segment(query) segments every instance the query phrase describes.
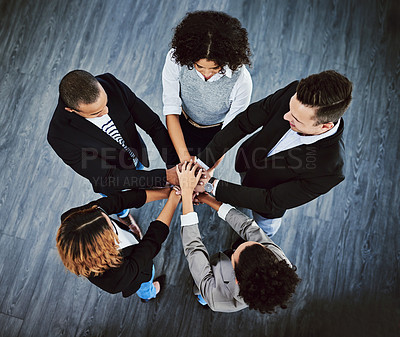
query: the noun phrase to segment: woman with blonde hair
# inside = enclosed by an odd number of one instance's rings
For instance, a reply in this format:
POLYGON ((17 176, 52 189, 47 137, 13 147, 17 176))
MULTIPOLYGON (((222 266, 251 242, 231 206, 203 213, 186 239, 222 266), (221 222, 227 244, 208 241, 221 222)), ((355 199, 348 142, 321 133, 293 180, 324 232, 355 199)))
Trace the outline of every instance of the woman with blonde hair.
POLYGON ((180 197, 172 190, 166 188, 157 190, 132 190, 118 193, 114 196, 100 199, 83 206, 71 209, 61 216, 61 223, 56 237, 58 252, 66 268, 76 275, 86 277, 91 282, 111 294, 122 292, 124 298, 136 293, 144 303, 155 297, 160 291, 165 281, 165 274, 154 279, 155 272, 152 260, 158 253, 169 232, 169 226, 180 197), (140 243, 124 224, 114 219, 110 218, 108 214, 113 214, 124 209, 133 207, 137 208, 148 202, 168 198, 167 202, 156 220, 151 223, 140 243))

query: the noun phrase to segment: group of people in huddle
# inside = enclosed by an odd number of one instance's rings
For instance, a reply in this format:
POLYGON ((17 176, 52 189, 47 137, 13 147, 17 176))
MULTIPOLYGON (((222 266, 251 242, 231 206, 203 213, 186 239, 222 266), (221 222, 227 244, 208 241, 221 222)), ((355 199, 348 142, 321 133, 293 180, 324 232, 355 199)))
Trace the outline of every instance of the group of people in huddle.
POLYGON ((222 12, 196 11, 187 14, 175 29, 170 49, 166 57, 162 73, 163 95, 163 113, 166 117, 166 127, 155 113, 122 82, 110 73, 94 76, 85 70, 73 70, 63 77, 59 86, 59 100, 50 124, 47 139, 58 156, 76 172, 90 181, 95 192, 100 193, 102 198, 69 210, 62 215, 56 239, 59 254, 66 268, 78 276, 83 276, 105 291, 127 297, 136 293, 143 303, 154 299, 166 285, 166 275, 155 276, 153 261, 167 237, 175 209, 182 202, 181 226, 180 230, 184 253, 194 282, 193 291, 199 302, 215 311, 232 312, 248 308, 271 314, 277 307, 285 308, 300 281, 295 268, 271 237, 278 231, 284 211, 304 204, 327 192, 343 180, 344 149, 342 137, 344 126, 343 115, 352 100, 352 84, 346 77, 333 70, 327 70, 293 82, 257 102, 250 104, 252 89, 251 75, 246 67, 251 65, 247 32, 239 20, 222 12), (208 204, 240 237, 231 247, 210 257, 202 241, 194 203, 208 204), (215 169, 229 149, 249 134, 253 134, 238 148, 234 169, 240 174, 241 184, 235 184, 214 176, 215 169), (160 199, 167 199, 165 206, 144 235, 129 210, 160 199), (146 145, 136 127, 149 134, 167 168, 147 170, 149 161, 146 145), (234 207, 251 209, 251 218, 234 207))

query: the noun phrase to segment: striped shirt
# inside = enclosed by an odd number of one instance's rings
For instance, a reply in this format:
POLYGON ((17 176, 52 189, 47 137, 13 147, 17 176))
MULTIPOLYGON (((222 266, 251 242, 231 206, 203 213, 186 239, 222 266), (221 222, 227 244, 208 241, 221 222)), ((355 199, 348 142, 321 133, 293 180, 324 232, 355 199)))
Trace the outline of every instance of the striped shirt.
POLYGON ((135 166, 136 167, 137 166, 139 161, 137 157, 133 152, 126 144, 124 140, 109 115, 110 114, 106 114, 100 117, 88 118, 85 118, 111 137, 127 151, 129 155, 130 155, 135 166))

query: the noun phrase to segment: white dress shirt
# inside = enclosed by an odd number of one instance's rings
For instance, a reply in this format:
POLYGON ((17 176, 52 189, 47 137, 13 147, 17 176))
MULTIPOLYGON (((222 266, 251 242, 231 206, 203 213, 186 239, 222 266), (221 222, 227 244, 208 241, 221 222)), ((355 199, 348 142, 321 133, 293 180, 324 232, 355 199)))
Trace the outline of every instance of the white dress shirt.
POLYGON ((269 157, 278 153, 298 146, 311 144, 330 136, 336 133, 339 127, 340 119, 335 126, 329 130, 321 134, 317 135, 309 135, 307 136, 301 135, 291 129, 288 130, 271 150, 266 157, 269 157))
MULTIPOLYGON (((185 226, 196 225, 199 223, 198 218, 197 212, 191 212, 180 216, 181 220, 181 226, 185 226)), ((234 208, 234 207, 228 204, 223 203, 219 208, 219 209, 217 213, 222 220, 226 220, 226 217, 229 211, 234 208)))
POLYGON ((118 249, 121 250, 129 246, 134 245, 139 243, 138 241, 133 234, 118 227, 112 219, 110 219, 113 225, 114 231, 117 235, 119 240, 118 249))
MULTIPOLYGON (((171 114, 180 115, 182 102, 179 94, 180 90, 179 73, 180 75, 181 66, 172 58, 173 48, 167 54, 166 59, 162 73, 163 97, 163 114, 166 116, 171 114)), ((234 86, 229 99, 232 102, 230 108, 225 117, 222 128, 226 125, 241 112, 247 108, 250 102, 252 90, 252 83, 251 76, 246 67, 243 65, 244 68, 234 86)), ((232 77, 232 71, 228 66, 224 66, 225 74, 216 73, 207 81, 212 82, 219 80, 223 76, 232 77)), ((200 78, 205 81, 204 77, 201 73, 194 69, 200 78)))
POLYGON ((130 155, 135 166, 138 166, 139 160, 132 150, 127 146, 125 142, 114 123, 110 117, 108 113, 100 117, 88 118, 85 119, 89 121, 111 137, 123 147, 125 151, 127 151, 129 155, 130 155))

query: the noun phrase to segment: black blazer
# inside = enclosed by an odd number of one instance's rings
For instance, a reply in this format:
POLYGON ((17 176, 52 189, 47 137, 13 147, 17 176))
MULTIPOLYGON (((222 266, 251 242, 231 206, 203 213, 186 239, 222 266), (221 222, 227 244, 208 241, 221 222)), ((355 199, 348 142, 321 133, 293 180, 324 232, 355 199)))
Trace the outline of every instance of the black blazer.
POLYGON ((218 184, 216 195, 217 200, 254 210, 267 218, 277 218, 282 216, 286 210, 306 203, 326 192, 344 180, 343 169, 344 146, 342 138, 344 123, 342 118, 337 132, 333 135, 309 145, 302 145, 267 157, 268 153, 289 129, 289 123, 283 119, 283 115, 290 110, 289 105, 290 98, 295 94, 298 80, 271 95, 251 105, 234 119, 223 129, 217 133, 206 149, 199 154, 198 158, 210 167, 214 164, 216 160, 247 135, 252 133, 260 127, 263 127, 242 144, 237 152, 235 167, 236 171, 244 174, 242 186, 221 180, 218 184))
MULTIPOLYGON (((88 277, 89 281, 105 291, 113 294, 122 292, 123 297, 128 297, 135 293, 143 282, 147 282, 151 279, 153 262, 152 260, 158 253, 169 232, 169 227, 160 221, 153 221, 150 225, 142 240, 136 245, 130 246, 122 249, 123 262, 121 266, 117 268, 112 268, 100 275, 95 277, 88 277)), ((134 207, 139 208, 146 202, 146 195, 144 190, 132 190, 118 193, 110 197, 100 199, 78 208, 87 208, 93 205, 98 205, 108 214, 113 214, 121 211, 124 209, 134 207)), ((118 221, 113 219, 120 229, 117 230, 126 230, 126 226, 118 221)), ((75 208, 63 214, 60 220, 62 220, 77 208, 75 208)))
MULTIPOLYGON (((118 190, 130 188, 143 188, 166 185, 166 178, 165 169, 160 169, 149 171, 136 170, 131 158, 121 145, 104 132, 87 120, 73 112, 65 111, 65 105, 60 98, 50 124, 47 137, 48 141, 59 157, 77 173, 89 179, 95 192, 101 192, 108 195, 118 190)), ((180 162, 165 127, 158 116, 123 83, 110 74, 104 74, 96 77, 108 96, 109 115, 118 129, 126 144, 135 154, 146 168, 150 165, 146 147, 137 130, 136 125, 145 131, 151 137, 168 168, 180 162)))

